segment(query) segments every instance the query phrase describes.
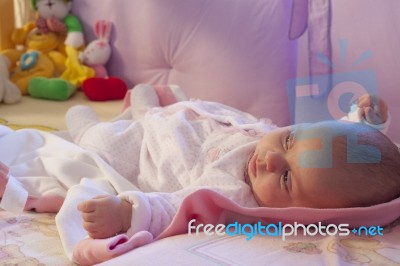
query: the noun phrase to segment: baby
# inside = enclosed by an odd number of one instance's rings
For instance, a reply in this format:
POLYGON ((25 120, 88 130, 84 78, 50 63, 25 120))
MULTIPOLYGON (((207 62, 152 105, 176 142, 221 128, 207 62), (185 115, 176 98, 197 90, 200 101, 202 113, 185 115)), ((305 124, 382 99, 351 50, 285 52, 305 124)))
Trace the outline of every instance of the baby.
MULTIPOLYGON (((387 202, 400 196, 400 154, 397 147, 384 135, 376 129, 361 123, 346 123, 332 121, 278 128, 273 125, 221 104, 194 101, 178 103, 164 108, 151 108, 139 121, 121 120, 110 123, 98 123, 93 112, 86 107, 77 107, 70 110, 66 118, 72 137, 79 146, 95 152, 142 191, 126 191, 117 196, 103 195, 83 202, 77 206, 82 215, 84 228, 92 238, 106 238, 125 231, 130 235, 142 230, 147 230, 156 236, 169 225, 184 196, 200 188, 208 188, 216 190, 243 206, 332 208, 361 207, 387 202)), ((370 115, 373 105, 368 95, 359 99, 360 116, 370 115)), ((387 110, 381 101, 381 119, 384 123, 387 118, 387 110)), ((154 94, 145 101, 158 105, 154 94)), ((140 95, 141 88, 135 88, 140 95)), ((146 93, 150 93, 151 89, 147 88, 146 93)))
POLYGON ((261 139, 248 163, 248 178, 256 199, 260 206, 277 207, 345 208, 343 207, 364 207, 389 201, 400 196, 400 169, 398 165, 400 158, 400 154, 397 147, 383 134, 377 130, 361 123, 347 124, 331 121, 308 125, 302 124, 287 128, 282 128, 269 132, 261 139))

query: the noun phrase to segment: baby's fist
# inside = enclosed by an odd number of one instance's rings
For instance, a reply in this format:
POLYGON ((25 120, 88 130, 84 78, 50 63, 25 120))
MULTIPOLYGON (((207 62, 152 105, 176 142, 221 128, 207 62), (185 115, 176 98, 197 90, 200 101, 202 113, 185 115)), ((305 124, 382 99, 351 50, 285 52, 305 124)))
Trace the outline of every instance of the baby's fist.
POLYGON ((365 119, 368 123, 378 125, 386 122, 388 118, 388 107, 385 101, 374 95, 364 94, 358 99, 359 117, 365 119))
POLYGON ((119 233, 125 232, 129 229, 132 213, 132 207, 130 203, 116 196, 108 195, 100 195, 79 204, 78 209, 81 213, 83 221, 83 228, 87 231, 89 236, 95 239, 107 238, 115 235, 119 233))

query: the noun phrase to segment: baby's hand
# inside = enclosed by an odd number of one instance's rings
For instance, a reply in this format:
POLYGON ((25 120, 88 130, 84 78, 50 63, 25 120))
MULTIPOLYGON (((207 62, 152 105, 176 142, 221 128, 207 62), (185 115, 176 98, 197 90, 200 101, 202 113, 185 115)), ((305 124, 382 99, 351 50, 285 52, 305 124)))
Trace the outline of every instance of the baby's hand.
POLYGON ((107 238, 126 231, 130 228, 132 212, 132 205, 128 202, 116 196, 106 195, 102 195, 83 202, 78 205, 78 210, 81 211, 83 220, 83 226, 90 237, 96 239, 103 238, 107 238))
POLYGON ((367 94, 364 94, 358 99, 359 117, 364 119, 368 122, 376 125, 381 124, 386 122, 388 118, 388 107, 385 101, 376 96, 367 94))

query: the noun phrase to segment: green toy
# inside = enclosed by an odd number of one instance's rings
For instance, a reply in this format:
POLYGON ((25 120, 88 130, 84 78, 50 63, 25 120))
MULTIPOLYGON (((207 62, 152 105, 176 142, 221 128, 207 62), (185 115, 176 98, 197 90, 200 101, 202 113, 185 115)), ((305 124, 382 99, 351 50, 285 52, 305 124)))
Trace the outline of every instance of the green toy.
MULTIPOLYGON (((71 0, 52 0, 51 2, 47 0, 31 0, 32 6, 38 13, 38 18, 36 21, 36 26, 42 34, 55 33, 66 37, 64 43, 66 47, 67 58, 66 62, 70 62, 71 56, 75 56, 76 51, 84 46, 84 42, 83 29, 78 17, 71 14, 72 2, 71 0)), ((60 101, 69 99, 76 90, 79 85, 74 80, 66 79, 64 74, 59 78, 54 78, 36 77, 31 79, 29 83, 28 90, 29 94, 33 97, 60 101)), ((70 70, 66 64, 66 70, 70 70)))
POLYGON ((64 80, 60 78, 50 78, 38 77, 30 80, 29 85, 29 91, 30 95, 36 98, 48 99, 53 100, 63 101, 69 99, 76 90, 76 86, 71 83, 64 80))

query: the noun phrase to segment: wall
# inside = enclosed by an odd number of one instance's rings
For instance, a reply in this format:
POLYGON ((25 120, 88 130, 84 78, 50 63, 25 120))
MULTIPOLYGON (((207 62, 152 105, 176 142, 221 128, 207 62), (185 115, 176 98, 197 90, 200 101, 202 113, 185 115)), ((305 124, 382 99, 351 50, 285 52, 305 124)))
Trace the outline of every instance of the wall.
MULTIPOLYGON (((400 51, 400 17, 398 16, 400 8, 400 1, 396 0, 331 0, 332 9, 331 13, 332 17, 332 26, 331 31, 333 74, 342 73, 348 73, 351 80, 351 73, 365 70, 369 70, 376 75, 378 95, 386 100, 389 106, 391 117, 391 123, 388 134, 395 142, 400 143, 400 51), (370 56, 358 64, 356 62, 367 50, 370 56), (344 47, 347 42, 347 48, 344 47)), ((303 77, 308 75, 308 60, 307 43, 308 37, 305 33, 300 40, 300 47, 298 67, 298 76, 303 77)))

